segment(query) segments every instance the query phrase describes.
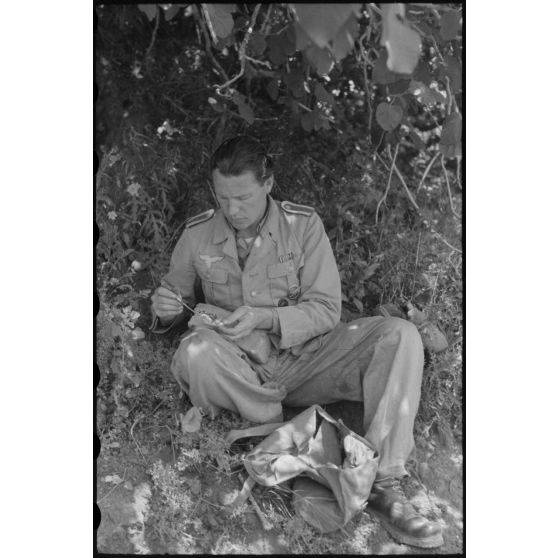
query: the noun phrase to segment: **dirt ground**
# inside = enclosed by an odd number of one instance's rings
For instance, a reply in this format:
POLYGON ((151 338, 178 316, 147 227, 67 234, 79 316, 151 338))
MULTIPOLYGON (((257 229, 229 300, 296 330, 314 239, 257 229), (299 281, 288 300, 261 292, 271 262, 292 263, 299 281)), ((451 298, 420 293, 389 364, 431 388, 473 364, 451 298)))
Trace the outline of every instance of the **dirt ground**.
MULTIPOLYGON (((158 471, 165 472, 165 465, 176 465, 177 459, 171 428, 165 422, 169 417, 160 416, 157 426, 142 428, 139 423, 133 437, 103 444, 97 463, 97 500, 101 513, 101 522, 97 531, 97 548, 100 553, 155 554, 188 554, 197 553, 252 554, 326 553, 341 554, 455 554, 463 553, 463 473, 461 448, 451 437, 432 434, 428 441, 418 439, 415 453, 408 463, 409 477, 403 486, 416 508, 443 526, 444 545, 437 549, 425 550, 399 544, 394 541, 368 509, 354 519, 343 530, 327 535, 319 535, 292 514, 288 499, 282 491, 256 486, 253 495, 267 528, 263 524, 252 503, 246 505, 232 518, 223 513, 227 495, 234 495, 242 484, 242 467, 225 475, 211 467, 196 472, 182 471, 180 490, 163 498, 154 482, 153 463, 160 463, 158 471), (169 511, 169 501, 186 497, 192 506, 191 521, 185 523, 177 513, 175 521, 169 511)), ((326 410, 359 433, 363 407, 357 403, 342 402, 326 406, 326 410)), ((288 409, 286 418, 293 416, 301 409, 288 409)))

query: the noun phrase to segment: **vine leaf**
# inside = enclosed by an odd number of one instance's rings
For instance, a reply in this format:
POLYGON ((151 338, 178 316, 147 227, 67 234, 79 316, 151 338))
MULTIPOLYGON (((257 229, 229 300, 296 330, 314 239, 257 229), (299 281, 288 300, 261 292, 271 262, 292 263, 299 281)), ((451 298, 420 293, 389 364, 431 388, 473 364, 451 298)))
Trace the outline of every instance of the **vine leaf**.
POLYGON ((165 17, 165 20, 168 21, 174 18, 177 14, 180 11, 187 5, 185 4, 175 4, 171 5, 166 9, 164 13, 165 17))
POLYGON ((158 6, 157 4, 139 4, 138 7, 140 11, 141 11, 148 17, 149 21, 151 21, 156 17, 158 6))
POLYGON ((298 21, 307 34, 315 44, 320 48, 326 47, 330 41, 334 39, 340 29, 347 20, 355 11, 360 9, 360 4, 289 4, 289 6, 296 14, 298 21))
POLYGON ((410 136, 411 140, 416 148, 420 151, 425 151, 426 149, 426 145, 422 139, 415 131, 411 130, 410 132, 410 136))
POLYGON ((457 37, 459 30, 460 12, 457 10, 451 10, 444 13, 441 18, 441 25, 440 34, 443 40, 446 41, 452 40, 457 37))
POLYGON ((277 100, 279 92, 279 88, 278 84, 276 80, 272 80, 267 84, 266 89, 267 93, 268 93, 272 100, 277 100))
POLYGON ((302 96, 304 93, 304 76, 300 70, 295 70, 295 71, 284 74, 284 81, 286 85, 291 92, 293 96, 297 98, 302 96))
POLYGON ((404 21, 404 11, 405 9, 403 4, 382 4, 383 27, 381 40, 381 44, 385 45, 388 53, 387 64, 388 69, 395 72, 407 74, 411 74, 414 70, 419 60, 421 48, 421 43, 419 34, 408 26, 404 21))
POLYGON ((461 116, 456 112, 447 117, 444 123, 440 139, 440 151, 445 157, 450 158, 461 156, 461 144, 462 122, 461 116))
POLYGON ((317 83, 314 87, 314 93, 316 100, 323 103, 324 102, 333 105, 334 103, 334 99, 333 95, 326 90, 321 83, 317 83))
POLYGON ((389 70, 387 66, 387 56, 386 52, 382 52, 379 58, 375 61, 372 73, 372 81, 376 83, 384 84, 388 84, 396 82, 400 79, 399 75, 389 70))
POLYGON ((401 121, 403 116, 403 110, 401 106, 395 105, 390 105, 385 102, 383 102, 378 105, 376 112, 376 120, 385 131, 392 131, 397 127, 401 121))
POLYGON ((350 53, 353 48, 355 39, 358 35, 359 28, 357 20, 353 14, 350 14, 349 18, 340 29, 333 40, 332 49, 333 55, 337 63, 350 53))
POLYGON ((192 407, 184 414, 181 413, 179 414, 181 426, 181 431, 183 434, 196 432, 200 430, 202 419, 202 415, 200 411, 197 407, 192 407))
POLYGON ((423 83, 419 81, 412 80, 409 85, 408 89, 412 94, 416 96, 421 103, 428 107, 432 106, 436 103, 438 99, 436 98, 432 89, 428 87, 423 83))
POLYGON ((236 104, 239 111, 240 116, 250 125, 254 122, 254 113, 251 107, 247 102, 245 97, 239 93, 235 92, 232 98, 233 102, 236 104))
POLYGON ((460 91, 462 87, 462 77, 461 64, 456 56, 445 56, 444 59, 446 64, 446 68, 441 72, 442 76, 448 75, 450 81, 451 87, 454 93, 456 93, 460 91))
POLYGON ((320 48, 316 45, 312 45, 306 49, 304 53, 310 64, 316 71, 320 75, 327 75, 333 66, 333 61, 330 53, 327 48, 320 48))
POLYGON ((231 13, 235 11, 236 7, 236 4, 206 4, 207 12, 211 21, 211 24, 217 37, 221 38, 225 38, 231 33, 234 23, 231 13))

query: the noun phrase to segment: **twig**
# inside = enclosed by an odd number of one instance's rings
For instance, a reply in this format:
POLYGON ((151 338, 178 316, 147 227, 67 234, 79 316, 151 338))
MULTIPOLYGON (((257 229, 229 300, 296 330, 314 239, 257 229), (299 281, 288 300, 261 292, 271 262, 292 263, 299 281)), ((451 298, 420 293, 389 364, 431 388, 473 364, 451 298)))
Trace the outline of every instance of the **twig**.
POLYGON ((101 502, 106 498, 117 488, 122 484, 124 483, 126 479, 126 475, 128 471, 128 467, 124 470, 123 479, 107 492, 103 497, 96 501, 98 505, 101 502))
POLYGON ((188 115, 190 114, 181 107, 167 95, 162 93, 162 97, 166 100, 175 108, 181 113, 186 116, 190 116, 188 115))
POLYGON ((255 64, 263 65, 264 66, 271 70, 272 68, 270 63, 266 61, 263 61, 257 60, 247 55, 245 55, 245 59, 255 64))
POLYGON ((266 31, 266 27, 267 27, 271 12, 273 8, 273 4, 270 4, 267 12, 261 27, 261 30, 264 35, 267 35, 266 31))
POLYGON ((452 195, 450 185, 448 174, 445 165, 445 158, 446 157, 442 156, 441 161, 442 166, 445 177, 447 188, 450 205, 450 208, 452 212, 455 217, 460 218, 460 217, 456 212, 454 207, 452 195))
POLYGON ((461 161, 462 157, 460 156, 456 156, 457 162, 457 184, 460 190, 462 190, 461 177, 461 161))
POLYGON ((160 10, 158 5, 156 5, 156 13, 155 24, 150 43, 144 57, 144 63, 147 63, 147 60, 150 53, 153 47, 155 41, 156 35, 159 25, 159 14, 160 10))
POLYGON ((252 493, 250 493, 249 497, 248 497, 256 513, 262 524, 264 530, 267 531, 272 530, 273 526, 267 519, 256 501, 252 493))
POLYGON ((368 9, 368 6, 374 11, 381 16, 383 15, 382 10, 379 8, 373 3, 370 3, 366 4, 366 5, 368 9))
POLYGON ((228 87, 237 80, 244 75, 246 60, 246 55, 245 53, 247 45, 252 34, 256 19, 261 7, 261 3, 256 5, 247 31, 241 44, 239 51, 239 57, 241 65, 240 72, 235 76, 220 86, 216 88, 218 92, 228 87))
POLYGON ((138 422, 144 418, 146 417, 141 415, 134 421, 134 422, 130 430, 130 435, 136 446, 146 465, 148 465, 147 461, 138 443, 133 434, 133 431, 138 422))
MULTIPOLYGON (((206 27, 203 23, 199 6, 193 5, 193 13, 199 26, 202 30, 203 36, 204 34, 206 52, 212 61, 214 65, 224 78, 226 80, 228 80, 228 76, 219 63, 213 55, 211 51, 211 41, 208 35, 206 27)), ((202 4, 202 9, 208 22, 208 26, 213 33, 213 31, 208 14, 205 12, 205 8, 202 4)))
MULTIPOLYGON (((392 160, 392 165, 395 172, 400 180, 405 191, 414 208, 420 213, 420 209, 410 191, 407 186, 405 181, 401 173, 398 168, 395 164, 395 156, 392 160)), ((388 166, 379 155, 377 155, 380 160, 387 169, 388 166)), ((388 154, 391 159, 391 150, 388 144, 388 154)))
POLYGON ((416 271, 417 273, 419 254, 421 238, 421 232, 423 231, 419 231, 419 235, 417 245, 416 256, 415 261, 415 265, 413 277, 412 294, 413 299, 414 297, 415 289, 416 271))
POLYGON ((201 9, 207 23, 207 26, 209 29, 213 43, 217 44, 217 39, 215 31, 214 31, 212 22, 208 12, 206 4, 202 3, 201 5, 201 9))
POLYGON ((455 247, 445 240, 443 236, 432 228, 431 226, 430 228, 430 232, 436 236, 438 238, 451 249, 461 254, 462 252, 461 250, 455 247))
POLYGON ((387 186, 383 196, 379 201, 377 205, 375 219, 376 226, 378 222, 379 209, 382 203, 385 203, 391 185, 392 175, 394 170, 396 158, 398 153, 399 142, 396 147, 389 174, 387 186))
POLYGON ((426 168, 420 181, 416 191, 417 195, 420 190, 426 178, 434 163, 440 154, 440 152, 437 152, 432 158, 426 168))

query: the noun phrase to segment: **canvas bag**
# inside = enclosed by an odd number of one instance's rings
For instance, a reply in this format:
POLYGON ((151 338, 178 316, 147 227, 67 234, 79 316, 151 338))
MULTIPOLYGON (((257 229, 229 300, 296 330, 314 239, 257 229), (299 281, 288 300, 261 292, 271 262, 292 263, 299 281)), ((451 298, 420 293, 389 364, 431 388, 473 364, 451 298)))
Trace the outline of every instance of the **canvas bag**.
POLYGON ((334 419, 318 405, 313 405, 286 423, 268 424, 242 430, 232 430, 226 439, 229 444, 243 437, 269 435, 245 456, 244 465, 250 477, 234 505, 239 505, 248 497, 249 491, 255 482, 265 486, 272 486, 296 477, 293 487, 293 505, 297 513, 320 532, 325 533, 342 528, 359 512, 365 508, 377 470, 379 456, 374 447, 365 439, 353 432, 339 420, 334 419))

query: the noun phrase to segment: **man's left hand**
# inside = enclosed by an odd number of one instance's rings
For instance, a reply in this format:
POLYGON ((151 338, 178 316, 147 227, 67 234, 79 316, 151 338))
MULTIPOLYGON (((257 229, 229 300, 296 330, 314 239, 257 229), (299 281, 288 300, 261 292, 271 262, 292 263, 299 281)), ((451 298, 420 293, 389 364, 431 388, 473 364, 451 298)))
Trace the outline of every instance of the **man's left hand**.
POLYGON ((226 318, 218 321, 217 324, 221 333, 231 340, 235 340, 244 337, 252 332, 255 328, 266 329, 271 329, 273 317, 271 309, 267 308, 261 308, 245 306, 241 306, 226 318))

